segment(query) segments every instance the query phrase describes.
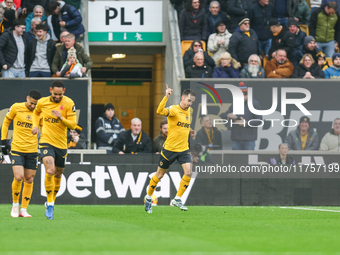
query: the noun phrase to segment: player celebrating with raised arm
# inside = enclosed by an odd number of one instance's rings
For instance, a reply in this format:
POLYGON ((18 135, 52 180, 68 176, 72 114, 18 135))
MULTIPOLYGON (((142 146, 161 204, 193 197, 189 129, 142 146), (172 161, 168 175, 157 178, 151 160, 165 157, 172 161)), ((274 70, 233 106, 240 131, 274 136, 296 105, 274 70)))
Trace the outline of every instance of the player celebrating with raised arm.
POLYGON ((2 153, 7 155, 10 149, 7 139, 8 131, 11 122, 13 121, 13 139, 11 144, 12 150, 11 149, 12 166, 14 177, 12 184, 12 190, 13 204, 11 212, 11 217, 32 217, 27 211, 27 208, 30 201, 33 190, 33 182, 38 165, 38 141, 37 136, 32 135, 33 113, 38 101, 41 97, 41 93, 37 90, 31 90, 29 94, 26 98, 26 102, 18 103, 13 104, 6 115, 2 125, 1 134, 2 153), (24 181, 21 209, 19 215, 19 200, 22 187, 22 181, 24 181))
POLYGON ((167 108, 165 108, 166 103, 173 90, 166 85, 166 94, 158 106, 157 113, 164 116, 167 116, 168 126, 168 135, 161 152, 159 165, 156 174, 151 179, 149 185, 147 194, 145 197, 145 209, 147 213, 152 213, 152 209, 151 198, 157 184, 167 171, 170 165, 177 159, 183 168, 184 174, 181 180, 179 188, 175 197, 171 202, 172 205, 178 207, 182 210, 187 211, 187 207, 183 205, 181 198, 190 183, 192 171, 192 165, 191 156, 189 148, 189 134, 195 138, 196 132, 190 128, 192 117, 192 110, 191 106, 195 99, 196 94, 192 89, 187 89, 183 91, 179 105, 173 105, 167 108))
POLYGON ((67 128, 73 130, 77 128, 80 129, 76 122, 76 109, 73 100, 66 96, 64 96, 65 90, 64 83, 61 81, 53 81, 50 90, 51 95, 40 99, 34 112, 33 119, 33 127, 32 134, 36 135, 38 132, 39 121, 42 116, 43 122, 39 144, 39 146, 42 156, 42 161, 45 167, 45 186, 47 197, 47 207, 45 213, 47 219, 52 220, 53 218, 54 204, 58 190, 59 192, 62 174, 64 172, 67 154, 67 128))

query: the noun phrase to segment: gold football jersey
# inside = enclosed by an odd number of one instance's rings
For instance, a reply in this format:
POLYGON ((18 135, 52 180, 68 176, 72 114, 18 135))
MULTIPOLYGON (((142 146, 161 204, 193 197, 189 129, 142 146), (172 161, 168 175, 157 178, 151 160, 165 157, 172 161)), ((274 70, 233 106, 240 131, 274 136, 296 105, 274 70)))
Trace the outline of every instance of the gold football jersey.
POLYGON ((40 144, 45 143, 49 144, 57 148, 63 149, 67 149, 67 128, 75 129, 77 124, 76 121, 76 109, 73 100, 66 96, 64 96, 58 104, 50 100, 51 96, 40 98, 34 111, 33 120, 33 127, 38 127, 40 117, 42 117, 42 125, 40 141, 39 142, 40 144), (61 115, 64 119, 62 121, 53 114, 54 110, 60 111, 61 115))
POLYGON ((1 140, 7 139, 8 131, 11 122, 13 121, 13 139, 11 145, 11 150, 24 153, 36 153, 38 150, 38 139, 36 135, 32 135, 31 131, 33 126, 33 112, 28 109, 25 102, 21 103, 17 103, 13 104, 7 113, 3 122, 1 132, 1 140))
POLYGON ((173 105, 167 108, 165 108, 166 103, 168 99, 167 97, 164 97, 158 107, 157 112, 161 115, 167 116, 168 126, 168 135, 166 140, 162 146, 167 150, 175 152, 181 152, 189 149, 189 136, 191 128, 190 129, 192 118, 192 114, 193 110, 190 106, 187 110, 183 110, 179 105, 173 105))

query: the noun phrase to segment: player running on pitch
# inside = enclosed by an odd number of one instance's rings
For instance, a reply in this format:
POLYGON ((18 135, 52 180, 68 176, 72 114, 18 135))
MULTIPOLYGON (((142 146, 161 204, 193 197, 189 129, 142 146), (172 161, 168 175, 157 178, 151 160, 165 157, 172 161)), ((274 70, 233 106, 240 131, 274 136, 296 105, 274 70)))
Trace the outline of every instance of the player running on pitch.
POLYGON ((33 112, 42 94, 37 90, 31 90, 29 94, 26 98, 26 102, 18 103, 13 104, 6 115, 2 125, 1 134, 2 153, 7 155, 10 150, 7 139, 8 131, 11 122, 13 121, 13 139, 11 145, 12 149, 11 152, 12 166, 14 177, 12 184, 12 190, 13 204, 11 212, 11 216, 15 218, 18 217, 31 217, 27 210, 33 191, 33 182, 38 165, 38 141, 37 136, 32 135, 33 117, 33 112), (19 201, 23 179, 24 181, 21 209, 19 215, 19 201))
POLYGON ((50 90, 51 95, 40 99, 34 112, 33 119, 33 127, 32 134, 38 134, 39 121, 42 116, 43 120, 43 124, 39 144, 42 160, 46 170, 45 177, 45 186, 47 197, 47 207, 45 213, 46 218, 52 220, 53 218, 54 204, 57 193, 60 188, 61 178, 65 168, 67 153, 67 128, 73 130, 77 128, 81 129, 76 123, 76 109, 73 100, 66 96, 64 96, 65 88, 62 81, 53 81, 50 90))
POLYGON ((181 198, 188 186, 191 179, 192 169, 192 165, 191 156, 189 148, 189 134, 195 138, 196 132, 190 128, 192 117, 192 110, 191 106, 195 99, 196 94, 193 90, 187 89, 183 91, 179 105, 173 105, 167 108, 165 108, 166 103, 173 90, 166 85, 166 94, 158 106, 157 113, 161 115, 167 116, 168 124, 168 135, 161 152, 159 165, 156 174, 151 179, 149 185, 147 194, 145 197, 145 209, 147 213, 152 213, 152 209, 151 198, 157 184, 167 171, 170 165, 177 159, 183 168, 184 174, 181 180, 179 188, 175 197, 171 202, 171 204, 178 207, 182 210, 187 211, 187 207, 183 205, 181 198))

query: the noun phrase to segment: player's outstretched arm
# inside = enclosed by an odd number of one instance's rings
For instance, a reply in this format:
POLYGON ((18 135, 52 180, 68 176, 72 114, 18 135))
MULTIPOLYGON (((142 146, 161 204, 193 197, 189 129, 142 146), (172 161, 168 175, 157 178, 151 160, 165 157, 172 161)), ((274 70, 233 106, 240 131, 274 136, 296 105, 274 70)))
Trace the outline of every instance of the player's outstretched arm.
POLYGON ((168 88, 168 86, 166 83, 166 87, 165 96, 160 103, 157 109, 157 113, 164 116, 169 116, 170 110, 166 108, 165 109, 166 103, 170 95, 172 94, 173 90, 174 89, 168 88))

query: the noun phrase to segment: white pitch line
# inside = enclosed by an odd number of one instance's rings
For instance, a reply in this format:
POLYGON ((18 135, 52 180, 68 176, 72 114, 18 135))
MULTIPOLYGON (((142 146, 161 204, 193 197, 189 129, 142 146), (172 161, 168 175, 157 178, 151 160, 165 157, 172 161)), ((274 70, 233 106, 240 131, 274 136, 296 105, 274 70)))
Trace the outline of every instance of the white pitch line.
POLYGON ((311 208, 294 207, 293 207, 281 207, 279 208, 286 209, 290 209, 305 210, 320 211, 333 212, 340 213, 340 211, 332 210, 323 209, 311 208))

